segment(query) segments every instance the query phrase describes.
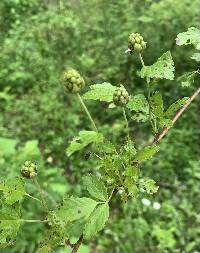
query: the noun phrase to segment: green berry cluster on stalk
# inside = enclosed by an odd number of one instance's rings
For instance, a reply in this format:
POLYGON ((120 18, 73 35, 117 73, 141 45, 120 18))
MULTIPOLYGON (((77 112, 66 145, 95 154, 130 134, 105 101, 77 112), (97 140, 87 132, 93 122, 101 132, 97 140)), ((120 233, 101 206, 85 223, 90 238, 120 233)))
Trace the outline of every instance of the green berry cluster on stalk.
POLYGON ((36 177, 37 175, 37 166, 35 162, 30 161, 26 161, 22 167, 21 171, 21 175, 26 178, 30 179, 36 177))
POLYGON ((65 88, 68 93, 79 93, 85 86, 85 82, 83 78, 79 73, 79 72, 74 69, 70 69, 70 70, 65 71, 62 76, 62 81, 65 88))
POLYGON ((131 51, 132 52, 136 52, 140 53, 142 51, 146 48, 146 44, 147 44, 144 40, 142 36, 138 33, 131 33, 129 37, 128 43, 128 47, 131 51))
POLYGON ((126 105, 129 101, 130 97, 129 99, 129 95, 125 88, 119 87, 121 88, 117 88, 113 94, 113 103, 117 106, 122 106, 122 107, 126 105))

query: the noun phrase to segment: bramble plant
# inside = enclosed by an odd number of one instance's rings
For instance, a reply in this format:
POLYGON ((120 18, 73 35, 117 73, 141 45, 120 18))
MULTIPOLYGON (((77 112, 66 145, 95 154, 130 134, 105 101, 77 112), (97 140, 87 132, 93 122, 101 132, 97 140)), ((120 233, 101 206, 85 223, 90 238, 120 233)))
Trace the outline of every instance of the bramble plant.
MULTIPOLYGON (((94 236, 103 229, 109 217, 110 203, 115 196, 120 196, 123 205, 131 198, 135 198, 142 193, 151 194, 155 194, 159 187, 153 179, 144 177, 141 171, 141 167, 142 163, 152 158, 159 150, 159 143, 173 125, 193 100, 200 92, 200 87, 189 97, 181 98, 165 109, 163 98, 161 93, 155 89, 155 83, 162 79, 174 80, 174 73, 175 69, 173 60, 170 51, 163 54, 155 63, 150 66, 146 66, 142 56, 147 44, 139 33, 132 33, 129 38, 126 52, 138 54, 142 67, 140 73, 141 78, 145 79, 147 95, 141 94, 131 95, 122 84, 118 86, 114 86, 109 83, 95 84, 90 86, 89 90, 81 96, 80 94, 85 86, 84 78, 74 69, 70 69, 64 72, 61 80, 66 92, 72 96, 76 96, 88 118, 91 124, 92 130, 84 130, 80 131, 77 137, 72 140, 67 149, 67 155, 70 156, 77 152, 82 150, 90 145, 91 149, 91 153, 90 157, 98 161, 98 175, 88 174, 83 177, 83 187, 88 193, 88 197, 64 196, 63 201, 54 207, 47 202, 44 192, 37 179, 40 175, 40 170, 37 166, 34 161, 25 161, 21 169, 21 177, 12 178, 0 183, 0 248, 5 248, 11 246, 15 243, 17 235, 19 229, 23 229, 23 224, 36 222, 44 224, 43 238, 38 245, 38 252, 50 252, 59 246, 66 246, 71 247, 72 253, 77 251, 83 240, 88 240, 94 236), (112 110, 117 108, 121 111, 125 127, 126 137, 123 143, 114 143, 101 133, 85 104, 84 100, 96 100, 102 102, 107 102, 112 110), (127 115, 127 109, 132 113, 132 120, 139 122, 149 122, 152 130, 154 140, 141 149, 137 149, 129 125, 129 121, 127 115), (24 197, 28 197, 33 200, 41 203, 42 212, 42 216, 34 220, 30 220, 22 216, 23 207, 22 205, 24 197), (74 245, 71 241, 71 231, 75 225, 80 225, 80 237, 74 245), (40 198, 30 195, 26 186, 30 186, 30 181, 34 184, 39 193, 40 198)), ((193 45, 198 50, 200 49, 199 30, 192 27, 185 32, 178 34, 176 41, 177 45, 193 45)), ((192 72, 185 73, 177 79, 181 81, 183 86, 189 86, 194 83, 195 76, 199 73, 197 69, 192 72)), ((194 54, 191 58, 197 61, 200 61, 199 52, 194 54)))

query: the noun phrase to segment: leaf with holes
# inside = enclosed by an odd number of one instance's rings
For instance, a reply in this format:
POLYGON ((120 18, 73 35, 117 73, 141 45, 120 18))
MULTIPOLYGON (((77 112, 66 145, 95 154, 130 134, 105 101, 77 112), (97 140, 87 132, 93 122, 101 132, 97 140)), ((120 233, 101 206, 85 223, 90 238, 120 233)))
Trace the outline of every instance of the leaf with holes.
POLYGON ((200 50, 200 30, 194 27, 190 27, 186 32, 179 33, 177 36, 176 40, 176 44, 180 46, 185 45, 191 45, 191 44, 195 46, 196 49, 200 50))
POLYGON ((4 248, 13 245, 15 242, 18 231, 22 223, 21 217, 21 213, 19 203, 11 205, 8 205, 4 204, 1 209, 0 212, 0 248, 4 248))
POLYGON ((157 186, 155 181, 151 179, 144 179, 142 183, 143 184, 141 184, 145 191, 149 194, 153 194, 157 192, 159 188, 159 186, 157 186))
POLYGON ((25 191, 25 184, 23 179, 21 178, 12 178, 0 183, 0 191, 4 192, 3 193, 3 196, 5 200, 5 203, 11 205, 18 201, 22 201, 23 198, 26 192, 25 191))
POLYGON ((153 65, 149 66, 144 66, 141 71, 141 77, 143 78, 147 77, 146 78, 166 79, 173 80, 174 78, 174 73, 175 67, 174 69, 174 64, 170 51, 168 51, 162 55, 153 65))
POLYGON ((148 101, 147 100, 143 94, 139 94, 137 95, 136 95, 132 97, 131 98, 128 104, 127 103, 127 108, 132 111, 139 112, 141 112, 148 113, 149 109, 148 101))

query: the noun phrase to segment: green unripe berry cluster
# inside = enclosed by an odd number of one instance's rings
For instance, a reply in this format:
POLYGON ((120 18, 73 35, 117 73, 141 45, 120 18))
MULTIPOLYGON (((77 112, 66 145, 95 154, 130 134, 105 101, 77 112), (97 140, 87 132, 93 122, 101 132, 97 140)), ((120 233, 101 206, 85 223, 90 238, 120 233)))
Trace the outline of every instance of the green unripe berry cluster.
POLYGON ((30 161, 26 161, 22 167, 21 171, 21 175, 26 178, 30 178, 29 179, 33 178, 37 176, 37 166, 35 162, 30 161))
POLYGON ((136 52, 140 53, 142 51, 146 48, 146 42, 144 42, 144 40, 142 36, 138 33, 131 33, 129 37, 128 43, 128 47, 132 52, 136 52))
POLYGON ((65 88, 68 93, 77 93, 81 91, 81 89, 83 89, 85 85, 85 82, 82 76, 74 69, 70 69, 70 70, 65 71, 62 76, 62 82, 65 88))
POLYGON ((129 95, 125 88, 121 88, 123 87, 119 88, 118 88, 114 91, 113 96, 113 103, 117 106, 122 106, 122 107, 126 105, 129 101, 130 97, 129 99, 129 95))

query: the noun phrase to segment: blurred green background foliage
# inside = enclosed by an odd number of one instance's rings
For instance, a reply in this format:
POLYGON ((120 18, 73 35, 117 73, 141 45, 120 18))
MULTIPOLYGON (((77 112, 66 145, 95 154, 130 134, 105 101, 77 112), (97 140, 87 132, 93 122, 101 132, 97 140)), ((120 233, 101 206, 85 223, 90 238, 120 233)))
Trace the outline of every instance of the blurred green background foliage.
MULTIPOLYGON (((199 25, 198 0, 122 0, 118 1, 90 0, 0 0, 0 166, 0 177, 5 178, 18 174, 22 163, 26 160, 34 159, 40 166, 40 181, 52 202, 59 201, 65 192, 81 194, 81 178, 87 172, 97 170, 97 165, 90 160, 84 161, 85 153, 76 154, 69 160, 65 151, 69 140, 82 129, 89 130, 88 123, 75 99, 65 94, 60 81, 60 74, 68 67, 74 67, 82 73, 88 85, 107 81, 114 85, 123 84, 132 95, 144 92, 144 83, 139 76, 140 63, 136 55, 128 55, 123 52, 127 49, 127 40, 130 32, 139 31, 148 43, 144 56, 145 64, 151 64, 164 52, 171 50, 176 68, 176 77, 196 68, 196 63, 190 59, 193 49, 189 47, 176 47, 175 42, 176 35, 190 27, 199 25)), ((82 247, 81 252, 167 252, 197 252, 199 248, 199 181, 200 177, 199 164, 199 115, 198 101, 192 104, 161 144, 161 151, 153 160, 142 167, 142 173, 155 179, 160 187, 158 193, 151 197, 133 200, 121 207, 118 202, 113 201, 110 221, 105 230, 89 244, 82 247)), ((103 105, 87 102, 91 112, 97 122, 101 124, 101 131, 106 133, 111 138, 120 140, 122 128, 120 112, 108 110, 103 105)), ((18 236, 18 241, 15 247, 2 252, 34 252, 42 232, 42 225, 26 226, 18 236)), ((164 95, 165 104, 169 104, 180 97, 189 96, 196 87, 182 88, 179 81, 161 81, 156 86, 164 95)), ((133 122, 131 126, 131 133, 134 137, 138 146, 148 142, 152 138, 149 127, 145 124, 137 124, 133 122)), ((37 205, 25 201, 24 205, 29 218, 40 212, 37 205)), ((74 232, 74 238, 78 233, 78 227, 74 232)))

